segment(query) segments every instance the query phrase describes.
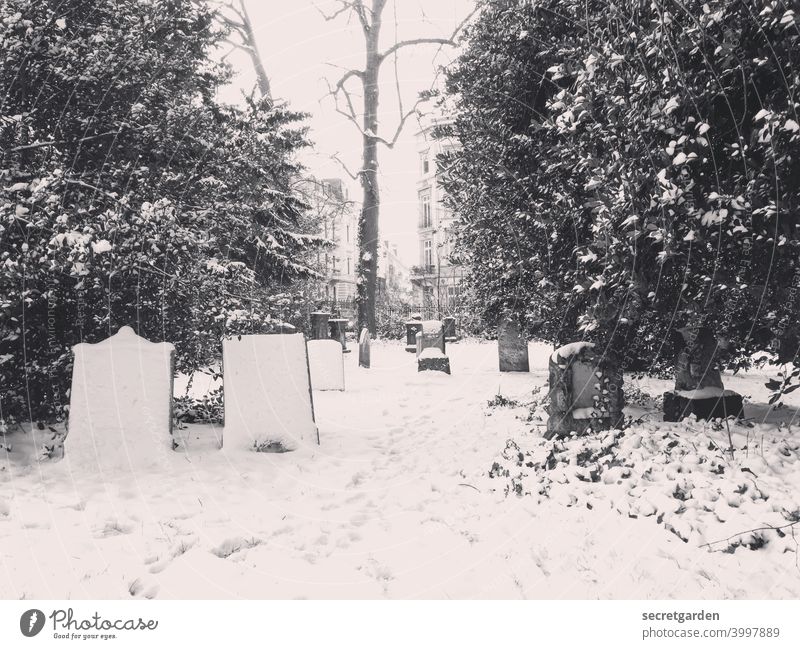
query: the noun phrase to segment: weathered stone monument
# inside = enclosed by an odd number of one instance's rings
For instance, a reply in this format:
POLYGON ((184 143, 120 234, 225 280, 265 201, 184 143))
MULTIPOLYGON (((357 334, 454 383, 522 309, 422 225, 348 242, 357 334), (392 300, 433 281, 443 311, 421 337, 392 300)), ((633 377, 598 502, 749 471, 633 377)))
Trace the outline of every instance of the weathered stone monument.
POLYGON ((417 333, 421 332, 422 328, 422 320, 410 320, 405 323, 406 329, 406 346, 405 348, 406 352, 413 353, 417 351, 417 346, 416 339, 417 333))
POLYGON ((502 318, 498 327, 498 343, 499 371, 504 372, 529 372, 528 339, 523 335, 518 321, 515 317, 508 315, 502 318))
POLYGON ((252 450, 262 452, 292 450, 300 444, 319 444, 319 438, 314 416, 306 342, 302 333, 291 334, 243 335, 223 341, 225 420, 223 435, 223 448, 234 450, 252 450))
POLYGON ((326 340, 330 338, 329 333, 329 323, 330 313, 316 311, 310 313, 310 336, 312 340, 326 340))
POLYGON ((422 329, 416 334, 416 349, 417 357, 419 357, 422 351, 429 348, 434 347, 440 350, 441 354, 445 354, 445 347, 444 328, 442 322, 437 320, 421 321, 422 329))
POLYGON ((343 353, 349 353, 346 343, 346 333, 347 319, 341 318, 334 318, 329 320, 330 335, 330 339, 339 341, 342 347, 343 353))
POLYGON ((549 360, 549 399, 546 438, 568 436, 572 433, 583 434, 590 430, 594 431, 619 427, 623 422, 623 375, 616 358, 610 354, 598 354, 594 344, 586 342, 576 342, 564 346, 554 351, 549 360))
POLYGON ((363 328, 359 338, 359 367, 370 368, 371 357, 370 350, 371 339, 369 331, 367 328, 363 328))
POLYGON ((693 414, 699 419, 725 418, 729 416, 740 417, 744 414, 742 397, 733 391, 724 389, 720 371, 716 363, 717 338, 708 327, 686 327, 679 330, 678 351, 675 363, 675 389, 664 393, 663 405, 664 421, 678 422, 685 417, 693 414))
POLYGON ((449 316, 443 319, 444 332, 445 342, 454 342, 458 340, 458 337, 456 329, 456 321, 455 317, 449 316))
POLYGON ((436 371, 443 372, 451 375, 449 359, 436 345, 423 349, 417 358, 418 366, 418 371, 436 371))
POLYGON ((308 350, 311 385, 313 390, 337 390, 341 391, 345 389, 343 351, 339 342, 330 340, 312 340, 307 343, 308 350))
POLYGON ((124 326, 114 335, 96 344, 83 343, 73 346, 74 362, 71 387, 68 433, 64 443, 66 460, 88 470, 113 471, 140 470, 166 461, 173 450, 172 423, 173 368, 174 348, 170 343, 153 343, 137 335, 131 327, 124 326))

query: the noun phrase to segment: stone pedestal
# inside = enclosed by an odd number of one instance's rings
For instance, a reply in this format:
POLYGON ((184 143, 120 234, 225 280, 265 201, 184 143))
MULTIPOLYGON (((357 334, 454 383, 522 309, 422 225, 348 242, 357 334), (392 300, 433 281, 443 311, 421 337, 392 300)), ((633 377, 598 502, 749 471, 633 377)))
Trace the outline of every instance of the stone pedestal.
POLYGON ((450 369, 449 358, 445 355, 436 347, 430 347, 425 350, 419 355, 417 360, 418 364, 418 371, 436 371, 445 373, 449 375, 451 373, 450 369))
POLYGON ((718 339, 709 327, 686 327, 677 331, 680 335, 675 366, 675 389, 664 394, 663 405, 664 421, 675 422, 693 414, 699 419, 712 419, 733 416, 738 418, 743 416, 743 401, 741 396, 731 390, 725 390, 716 360, 718 339))
POLYGON ((344 353, 349 353, 346 343, 346 326, 348 321, 345 319, 339 318, 329 319, 329 324, 330 338, 340 342, 344 353))
POLYGON ((445 341, 443 324, 439 321, 426 321, 422 323, 422 330, 416 334, 416 351, 418 358, 423 350, 430 348, 435 348, 439 350, 441 354, 445 354, 445 341))
POLYGON ((498 344, 499 368, 501 372, 529 372, 529 362, 527 338, 522 333, 518 322, 515 318, 507 317, 502 320, 498 328, 498 344))
POLYGON ((405 323, 406 329, 406 335, 407 337, 405 350, 410 353, 414 353, 417 349, 416 338, 417 333, 422 332, 422 322, 418 320, 413 320, 405 323))
POLYGON ((694 414, 697 419, 703 419, 707 420, 719 418, 724 419, 730 416, 741 418, 743 414, 743 400, 740 394, 724 389, 719 396, 699 397, 684 396, 679 391, 669 391, 664 393, 663 409, 665 422, 679 422, 684 418, 694 414))
POLYGON ((456 319, 453 317, 445 317, 443 320, 445 342, 453 342, 458 340, 456 329, 456 319))
POLYGON ((616 358, 609 354, 599 355, 592 343, 578 342, 561 347, 552 354, 549 361, 549 381, 550 389, 546 438, 569 436, 573 432, 578 434, 620 427, 624 419, 622 410, 624 405, 622 372, 616 358))
POLYGON ((325 340, 329 338, 329 319, 332 314, 325 312, 312 312, 310 315, 310 338, 313 340, 325 340))
POLYGON ((370 347, 371 339, 369 331, 367 328, 363 328, 359 338, 359 367, 370 368, 370 347))

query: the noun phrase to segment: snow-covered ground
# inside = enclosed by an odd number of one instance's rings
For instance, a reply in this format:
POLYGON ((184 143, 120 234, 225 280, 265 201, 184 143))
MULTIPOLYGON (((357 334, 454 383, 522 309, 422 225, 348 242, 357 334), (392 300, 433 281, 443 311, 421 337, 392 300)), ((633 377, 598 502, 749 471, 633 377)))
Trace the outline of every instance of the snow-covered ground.
MULTIPOLYGON (((774 598, 800 597, 796 526, 757 535, 766 546, 751 551, 753 533, 733 543, 702 545, 748 529, 751 522, 775 527, 800 506, 799 432, 790 408, 768 413, 766 407, 747 404, 747 413, 770 423, 732 429, 737 450, 733 459, 723 457, 728 433, 700 423, 661 426, 652 405, 641 399, 626 412, 643 420, 618 439, 597 437, 590 451, 598 469, 596 483, 574 460, 587 450, 580 439, 556 447, 540 439, 543 422, 528 414, 535 388, 546 384, 547 346, 531 344, 531 374, 500 374, 495 343, 463 341, 448 347, 453 375, 416 372, 415 356, 404 352, 401 343, 372 343, 372 370, 357 367, 357 351, 346 356, 346 391, 313 393, 321 444, 282 454, 260 454, 218 448, 218 429, 194 424, 182 432, 187 448, 169 459, 171 466, 136 473, 92 476, 68 461, 32 462, 32 433, 13 432, 5 439, 12 451, 0 451, 0 592, 2 598, 774 598), (518 472, 524 496, 504 493, 518 472), (489 476, 494 463, 510 475, 489 476)), ((763 373, 726 379, 726 386, 764 404, 763 373)), ((668 386, 667 382, 648 381, 635 384, 655 396, 668 386)))

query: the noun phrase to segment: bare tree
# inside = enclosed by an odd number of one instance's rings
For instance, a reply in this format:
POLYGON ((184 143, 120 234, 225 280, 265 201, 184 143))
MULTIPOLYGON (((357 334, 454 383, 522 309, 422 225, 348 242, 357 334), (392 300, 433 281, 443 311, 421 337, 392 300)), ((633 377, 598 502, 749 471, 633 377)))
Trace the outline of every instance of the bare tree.
POLYGON ((333 20, 340 16, 357 19, 364 38, 366 58, 363 69, 348 69, 328 91, 334 100, 336 110, 358 128, 362 139, 362 167, 355 173, 348 172, 353 179, 359 181, 363 190, 362 211, 359 220, 359 257, 357 271, 358 329, 366 327, 375 335, 375 299, 377 279, 379 226, 378 148, 380 144, 390 149, 394 147, 408 119, 417 112, 419 101, 406 110, 402 103, 396 64, 398 52, 406 48, 429 44, 444 46, 455 46, 455 39, 474 11, 457 27, 449 38, 423 37, 396 41, 382 52, 379 43, 384 11, 389 0, 371 0, 368 7, 366 0, 337 0, 338 8, 330 14, 322 13, 326 20, 333 20), (379 76, 382 64, 391 58, 395 61, 395 82, 400 113, 399 120, 391 137, 386 139, 379 134, 378 114, 379 98, 379 76), (358 82, 361 86, 363 106, 361 111, 357 111, 349 84, 358 82))
POLYGON ((265 99, 272 100, 270 79, 267 74, 257 46, 254 29, 245 5, 245 0, 228 0, 213 3, 219 7, 217 13, 220 22, 229 28, 231 34, 228 41, 233 48, 242 50, 250 56, 255 73, 259 92, 265 99))

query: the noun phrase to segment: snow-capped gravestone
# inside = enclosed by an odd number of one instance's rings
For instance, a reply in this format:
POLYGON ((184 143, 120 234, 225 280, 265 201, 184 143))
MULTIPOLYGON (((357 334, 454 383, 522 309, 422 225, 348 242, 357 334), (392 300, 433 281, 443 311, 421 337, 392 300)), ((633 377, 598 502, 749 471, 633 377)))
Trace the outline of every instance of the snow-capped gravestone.
POLYGON ((422 328, 422 320, 410 320, 405 323, 406 329, 406 345, 405 350, 408 352, 417 352, 417 347, 416 338, 417 334, 421 332, 422 328))
POLYGON ((508 316, 502 319, 498 327, 498 343, 499 371, 504 372, 529 372, 529 359, 527 338, 523 334, 516 318, 508 316))
POLYGON ((443 372, 449 375, 451 373, 450 368, 449 359, 437 346, 433 346, 423 349, 417 358, 418 366, 418 371, 436 371, 443 372))
POLYGON ((233 450, 278 451, 295 449, 299 444, 319 443, 318 431, 315 423, 306 345, 303 333, 287 334, 245 335, 223 341, 224 394, 225 406, 224 415, 223 448, 233 450))
POLYGON ((335 318, 329 320, 330 333, 329 338, 340 342, 343 352, 348 353, 349 351, 346 344, 346 332, 347 320, 342 318, 335 318))
POLYGON ((325 340, 329 339, 329 323, 330 313, 324 312, 312 312, 310 315, 310 319, 311 339, 316 340, 325 340))
POLYGON ((314 340, 307 342, 311 383, 312 388, 316 390, 337 390, 341 391, 345 389, 343 351, 339 342, 332 340, 314 340))
POLYGON ((70 395, 70 410, 67 436, 65 440, 65 457, 68 462, 89 471, 142 471, 165 462, 173 450, 172 423, 173 368, 174 346, 169 343, 153 343, 139 336, 129 326, 124 326, 114 335, 96 344, 83 343, 73 346, 74 362, 70 395))
POLYGON ((443 356, 445 353, 445 347, 444 328, 442 322, 438 320, 421 321, 421 329, 416 336, 416 351, 418 359, 423 350, 433 347, 437 348, 443 356))
POLYGON ((612 354, 598 354, 593 343, 577 342, 563 346, 552 353, 549 360, 549 399, 546 438, 565 437, 573 433, 584 434, 590 430, 601 430, 619 427, 623 421, 623 378, 621 369, 612 354))
POLYGON ((693 413, 698 419, 725 418, 729 416, 741 417, 743 413, 743 404, 742 397, 733 391, 724 389, 720 371, 716 362, 717 338, 708 327, 687 327, 679 330, 680 334, 677 357, 675 363, 675 389, 664 393, 663 405, 664 421, 677 422, 693 413))
POLYGON ((370 350, 371 339, 369 331, 367 328, 363 328, 359 338, 359 367, 370 368, 371 357, 370 350))
POLYGON ((448 342, 454 342, 458 340, 456 329, 456 319, 451 316, 443 318, 444 333, 445 341, 448 342))

